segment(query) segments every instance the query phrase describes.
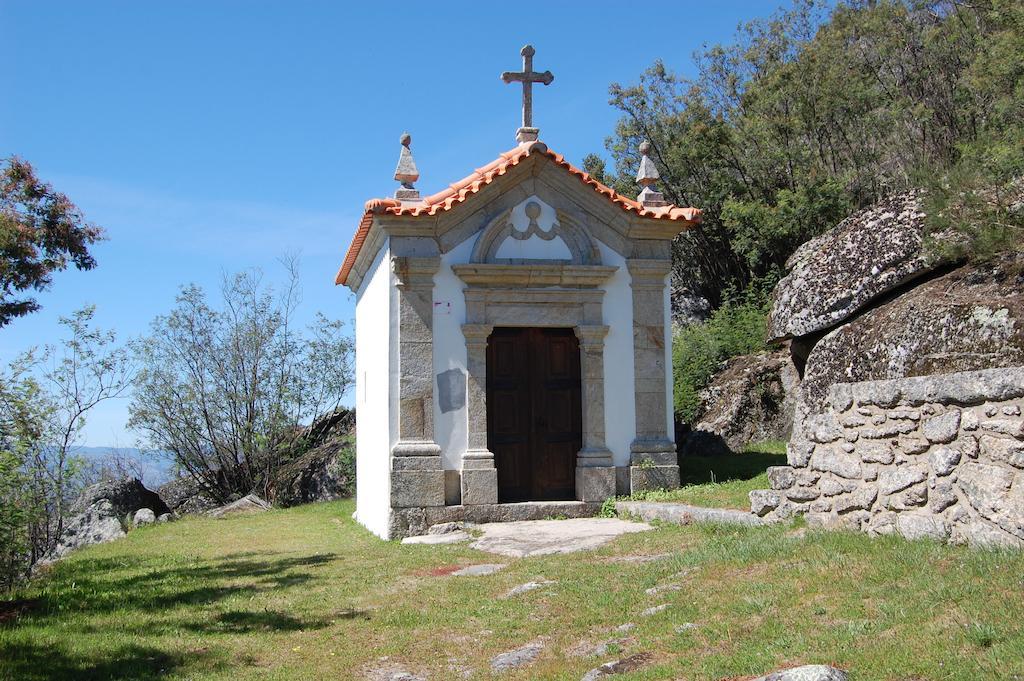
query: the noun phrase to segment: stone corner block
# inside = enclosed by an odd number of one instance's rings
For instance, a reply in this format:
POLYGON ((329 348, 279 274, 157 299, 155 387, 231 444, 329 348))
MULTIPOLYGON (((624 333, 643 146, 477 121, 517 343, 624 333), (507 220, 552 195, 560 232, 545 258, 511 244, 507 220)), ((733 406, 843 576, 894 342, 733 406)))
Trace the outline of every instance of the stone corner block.
POLYGON ((751 491, 747 494, 751 505, 751 513, 760 517, 764 517, 777 508, 781 502, 781 498, 777 491, 771 490, 760 489, 751 491))
POLYGON ((461 501, 462 505, 498 504, 497 468, 481 469, 463 469, 461 475, 461 501))
POLYGON ((390 487, 392 508, 428 507, 445 505, 445 473, 442 469, 435 470, 392 470, 390 487))
POLYGON ((616 470, 614 466, 591 466, 585 467, 577 466, 575 474, 576 494, 577 500, 585 502, 602 502, 616 495, 616 470))
POLYGON ((772 466, 767 468, 767 474, 771 489, 776 490, 783 490, 788 489, 794 485, 796 480, 795 472, 793 466, 772 466))
POLYGON ((680 471, 678 465, 632 465, 630 469, 630 487, 631 493, 661 489, 676 489, 680 487, 680 471))

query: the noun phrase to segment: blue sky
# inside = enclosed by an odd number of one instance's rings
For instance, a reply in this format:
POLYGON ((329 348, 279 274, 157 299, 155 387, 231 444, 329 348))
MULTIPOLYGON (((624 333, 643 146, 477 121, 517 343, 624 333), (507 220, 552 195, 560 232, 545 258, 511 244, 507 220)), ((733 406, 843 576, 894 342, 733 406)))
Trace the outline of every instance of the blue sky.
MULTIPOLYGON (((317 310, 347 321, 353 317, 353 296, 332 282, 367 198, 391 195, 400 133, 410 131, 424 194, 439 190, 512 147, 519 120, 520 87, 501 83, 499 72, 520 69, 519 49, 528 42, 536 46, 535 69, 556 74, 551 87, 534 86, 535 119, 544 141, 576 164, 589 152, 600 152, 619 115, 607 103, 610 82, 632 83, 657 57, 682 74, 692 74, 692 53, 706 43, 729 41, 739 22, 772 13, 780 3, 744 1, 638 3, 618 2, 384 2, 355 4, 316 2, 63 2, 0 0, 0 56, 5 66, 5 88, 0 103, 0 157, 18 154, 108 231, 109 240, 94 249, 99 265, 94 271, 58 273, 51 290, 38 296, 44 310, 0 330, 0 361, 7 362, 22 349, 57 339, 59 318, 88 303, 97 304, 97 322, 127 338, 145 333, 153 317, 169 310, 180 285, 194 281, 212 292, 223 274, 257 266, 272 283, 283 275, 276 259, 288 252, 301 255, 304 296, 300 316, 310 320, 317 310)), ((105 403, 88 422, 83 444, 132 446, 136 436, 125 429, 127 401, 105 403)))

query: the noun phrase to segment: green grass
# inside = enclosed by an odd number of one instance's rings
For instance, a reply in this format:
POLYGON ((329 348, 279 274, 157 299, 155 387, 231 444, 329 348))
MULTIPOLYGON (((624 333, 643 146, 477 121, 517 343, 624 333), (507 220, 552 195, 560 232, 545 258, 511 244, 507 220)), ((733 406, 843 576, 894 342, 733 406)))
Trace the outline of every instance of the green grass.
POLYGON ((0 612, 22 611, 0 625, 0 678, 5 681, 165 679, 272 680, 365 678, 369 668, 395 665, 431 679, 490 678, 490 657, 542 637, 546 647, 535 665, 503 676, 508 679, 577 679, 610 656, 582 660, 568 653, 580 640, 607 641, 613 628, 628 621, 638 624, 614 654, 651 653, 652 662, 622 679, 712 679, 759 674, 787 664, 829 662, 851 670, 853 679, 940 679, 1019 678, 1024 671, 1024 625, 1021 618, 1024 555, 837 533, 796 532, 786 527, 660 526, 656 531, 625 536, 597 552, 510 560, 458 547, 404 546, 374 539, 351 520, 353 503, 339 501, 222 520, 195 519, 135 530, 124 540, 83 550, 63 562, 20 597, 17 609, 5 602, 0 612), (451 565, 506 561, 510 567, 487 577, 452 577, 451 565), (514 585, 544 577, 558 583, 508 600, 498 598, 514 585), (669 554, 667 558, 642 564, 608 560, 621 554, 669 554), (644 589, 663 583, 678 583, 682 589, 647 596, 644 589), (662 602, 671 607, 646 619, 639 611, 662 602), (700 626, 678 634, 674 628, 689 621, 700 626))
POLYGON ((768 488, 766 469, 770 466, 786 464, 786 441, 770 441, 750 444, 740 452, 728 455, 705 456, 689 455, 680 458, 680 472, 682 487, 677 490, 654 491, 637 494, 631 498, 655 501, 673 501, 708 507, 749 510, 750 504, 748 494, 751 490, 768 488))

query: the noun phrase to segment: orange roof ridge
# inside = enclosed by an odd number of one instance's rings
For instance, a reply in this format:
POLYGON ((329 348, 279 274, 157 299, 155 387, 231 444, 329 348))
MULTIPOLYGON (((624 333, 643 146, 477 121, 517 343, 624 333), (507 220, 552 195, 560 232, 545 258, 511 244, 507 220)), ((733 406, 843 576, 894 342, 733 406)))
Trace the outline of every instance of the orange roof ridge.
POLYGON ((335 279, 336 285, 345 283, 369 231, 374 214, 406 215, 411 216, 432 215, 449 210, 458 205, 533 154, 543 154, 623 209, 648 218, 685 221, 695 223, 700 221, 701 212, 698 208, 669 205, 653 208, 644 208, 638 201, 625 197, 565 160, 563 156, 549 149, 546 144, 538 140, 521 144, 506 152, 502 152, 498 158, 444 189, 417 202, 403 202, 392 198, 372 199, 365 204, 365 210, 342 265, 335 279))

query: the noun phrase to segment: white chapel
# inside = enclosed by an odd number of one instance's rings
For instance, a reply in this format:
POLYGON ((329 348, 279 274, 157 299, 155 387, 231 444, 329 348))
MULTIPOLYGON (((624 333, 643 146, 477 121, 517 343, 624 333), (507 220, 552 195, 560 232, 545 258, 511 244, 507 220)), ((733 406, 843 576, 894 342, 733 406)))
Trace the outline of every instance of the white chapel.
POLYGON ((409 135, 402 135, 394 197, 369 200, 336 279, 356 294, 356 378, 357 520, 385 540, 420 533, 435 523, 459 520, 479 522, 593 515, 607 498, 632 491, 679 486, 679 471, 674 441, 669 286, 672 239, 700 222, 699 209, 669 205, 657 190, 658 173, 647 143, 641 145, 637 199, 624 197, 574 166, 540 140, 532 119, 532 84, 552 82, 552 73, 532 71, 533 47, 522 48, 524 71, 501 74, 503 79, 523 86, 523 123, 516 135, 517 145, 441 192, 421 198, 409 135))

